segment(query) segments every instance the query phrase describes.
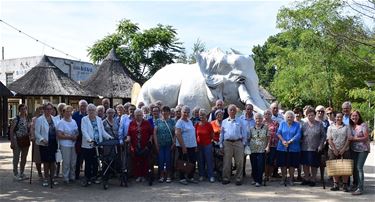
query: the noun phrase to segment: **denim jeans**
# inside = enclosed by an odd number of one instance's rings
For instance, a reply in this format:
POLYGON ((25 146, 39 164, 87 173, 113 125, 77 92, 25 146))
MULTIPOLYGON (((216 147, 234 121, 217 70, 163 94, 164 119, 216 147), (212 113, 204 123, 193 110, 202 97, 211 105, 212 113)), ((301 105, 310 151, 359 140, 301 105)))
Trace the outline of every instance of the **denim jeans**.
POLYGON ((158 165, 159 171, 164 171, 164 165, 165 167, 165 171, 170 171, 171 165, 171 145, 166 145, 168 146, 160 146, 159 148, 158 161, 158 165))
POLYGON ((360 152, 356 152, 352 151, 353 159, 354 163, 353 180, 353 185, 359 186, 358 187, 359 190, 363 191, 364 181, 364 173, 363 169, 366 159, 368 155, 368 151, 360 152))
POLYGON ((198 164, 199 172, 199 176, 206 176, 209 178, 213 177, 213 155, 212 144, 208 144, 210 145, 202 146, 198 146, 199 148, 199 159, 198 164), (207 170, 206 168, 207 165, 207 170))
POLYGON ((262 180, 265 167, 265 154, 263 153, 252 153, 250 156, 251 165, 252 169, 252 176, 254 181, 260 184, 262 184, 262 180))

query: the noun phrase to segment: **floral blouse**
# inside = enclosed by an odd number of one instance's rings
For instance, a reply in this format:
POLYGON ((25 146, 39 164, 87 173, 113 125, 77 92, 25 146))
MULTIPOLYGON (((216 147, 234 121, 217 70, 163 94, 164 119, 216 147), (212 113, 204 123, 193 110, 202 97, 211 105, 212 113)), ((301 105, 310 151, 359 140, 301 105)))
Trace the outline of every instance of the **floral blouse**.
POLYGON ((325 140, 326 140, 326 133, 323 125, 321 121, 316 121, 310 126, 308 121, 302 124, 302 139, 301 150, 304 151, 317 151, 319 147, 319 146, 323 145, 325 140))
MULTIPOLYGON (((351 144, 351 149, 356 152, 362 152, 367 151, 369 152, 370 150, 369 139, 365 139, 367 140, 357 141, 352 141, 351 144)), ((367 129, 368 131, 367 125, 366 123, 362 123, 361 125, 355 128, 352 128, 352 136, 360 137, 364 137, 364 134, 367 129)))
POLYGON ((250 147, 251 153, 264 153, 268 143, 268 139, 269 135, 268 130, 269 130, 267 126, 263 125, 262 124, 261 128, 257 128, 255 127, 250 129, 250 137, 249 135, 250 143, 250 147))
POLYGON ((270 137, 270 147, 277 147, 277 146, 279 139, 276 134, 276 133, 278 129, 279 123, 277 121, 273 121, 270 123, 264 122, 264 123, 268 128, 268 133, 270 137))

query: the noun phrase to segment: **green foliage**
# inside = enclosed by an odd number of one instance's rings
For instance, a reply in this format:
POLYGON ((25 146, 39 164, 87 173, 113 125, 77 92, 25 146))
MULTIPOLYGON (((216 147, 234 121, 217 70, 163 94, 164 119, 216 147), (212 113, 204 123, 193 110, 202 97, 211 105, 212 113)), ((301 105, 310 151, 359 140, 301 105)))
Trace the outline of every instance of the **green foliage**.
POLYGON ((112 48, 115 48, 117 55, 125 67, 130 71, 132 79, 142 84, 157 71, 164 66, 174 62, 179 56, 183 52, 182 43, 178 41, 176 30, 172 27, 159 24, 155 27, 141 31, 140 30, 137 24, 131 22, 130 20, 125 19, 120 21, 115 32, 104 37, 104 38, 97 41, 92 46, 88 48, 88 54, 95 63, 101 62, 107 55, 112 48))
POLYGON ((256 63, 256 70, 260 79, 260 83, 270 90, 285 107, 290 108, 309 104, 315 106, 321 104, 339 109, 343 101, 351 99, 355 103, 361 103, 365 102, 363 98, 350 96, 350 90, 365 87, 364 80, 375 80, 374 70, 375 66, 375 35, 366 29, 358 16, 343 15, 346 4, 339 0, 307 0, 296 2, 293 7, 279 9, 277 20, 277 26, 282 32, 270 37, 263 46, 254 46, 253 51, 253 57, 256 63), (276 73, 271 71, 276 69, 276 73))
POLYGON ((195 55, 199 53, 204 52, 206 50, 206 46, 204 42, 203 42, 198 38, 194 44, 193 43, 192 54, 190 54, 187 62, 190 64, 196 63, 196 60, 195 55))

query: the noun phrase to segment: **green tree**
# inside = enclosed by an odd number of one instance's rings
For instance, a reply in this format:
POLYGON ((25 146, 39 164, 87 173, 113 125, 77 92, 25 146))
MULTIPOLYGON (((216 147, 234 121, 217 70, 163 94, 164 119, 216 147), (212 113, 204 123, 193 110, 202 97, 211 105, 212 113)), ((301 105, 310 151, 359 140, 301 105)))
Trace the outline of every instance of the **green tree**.
POLYGON ((277 26, 281 29, 281 33, 274 37, 278 40, 266 42, 266 51, 263 51, 266 58, 263 63, 268 62, 262 67, 276 67, 277 71, 270 86, 271 92, 287 107, 291 108, 297 106, 302 106, 308 104, 316 105, 321 104, 339 107, 342 102, 349 99, 349 91, 357 87, 360 88, 364 87, 364 80, 374 80, 374 74, 368 74, 374 71, 374 52, 371 48, 373 33, 366 30, 360 18, 356 16, 344 15, 345 4, 339 0, 305 0, 307 1, 297 2, 291 7, 285 7, 278 11, 277 26), (352 40, 358 38, 362 40, 352 40))
POLYGON ((112 48, 114 48, 123 65, 130 71, 130 75, 132 79, 141 84, 142 84, 165 65, 172 63, 177 59, 183 50, 181 46, 182 43, 178 41, 176 30, 171 26, 167 26, 159 24, 155 27, 141 31, 136 23, 133 23, 129 20, 125 19, 120 21, 115 32, 106 36, 102 39, 95 42, 92 46, 88 48, 88 54, 91 60, 95 63, 101 62, 107 55, 112 48))

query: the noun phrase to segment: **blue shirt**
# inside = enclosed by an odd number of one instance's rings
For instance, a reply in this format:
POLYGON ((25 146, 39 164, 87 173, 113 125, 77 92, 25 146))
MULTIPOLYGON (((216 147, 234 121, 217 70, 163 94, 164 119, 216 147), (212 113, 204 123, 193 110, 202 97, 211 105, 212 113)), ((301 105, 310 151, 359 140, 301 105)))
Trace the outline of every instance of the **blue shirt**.
POLYGON ((122 143, 125 138, 127 137, 128 131, 128 130, 130 123, 133 119, 129 116, 125 114, 121 116, 120 125, 118 134, 120 143, 122 143))
POLYGON ((344 113, 343 118, 343 122, 344 124, 349 126, 350 122, 350 115, 345 115, 344 113))
MULTIPOLYGON (((301 127, 299 123, 297 122, 293 122, 291 126, 289 127, 287 122, 286 121, 282 121, 280 125, 277 132, 277 135, 281 135, 285 141, 293 140, 291 144, 289 144, 289 151, 292 152, 300 152, 301 148, 300 144, 301 134, 301 127)), ((287 151, 287 148, 283 145, 281 140, 280 139, 277 146, 277 150, 280 151, 287 151)))
POLYGON ((280 124, 282 124, 280 123, 284 121, 284 118, 282 114, 278 113, 277 116, 273 115, 272 115, 271 119, 274 121, 276 121, 280 124))
POLYGON ((221 131, 219 140, 220 146, 221 147, 223 147, 223 144, 224 140, 236 140, 240 139, 245 146, 247 140, 247 136, 246 127, 242 119, 238 118, 232 119, 230 117, 228 118, 223 120, 221 127, 221 131))
MULTIPOLYGON (((187 149, 188 148, 192 148, 197 146, 196 135, 195 131, 195 127, 193 125, 191 120, 185 121, 181 119, 179 119, 176 124, 175 128, 181 129, 181 133, 183 141, 187 149)), ((177 138, 176 145, 177 146, 181 146, 177 138)))
POLYGON ((248 139, 250 135, 250 129, 255 127, 255 119, 254 119, 252 114, 252 117, 248 118, 247 119, 245 114, 244 114, 239 117, 242 121, 245 127, 246 132, 246 136, 247 138, 245 139, 248 139))
POLYGON ((83 117, 87 115, 88 114, 83 114, 79 111, 77 111, 73 113, 72 118, 72 119, 76 121, 78 127, 79 135, 82 135, 81 128, 81 121, 83 117))

